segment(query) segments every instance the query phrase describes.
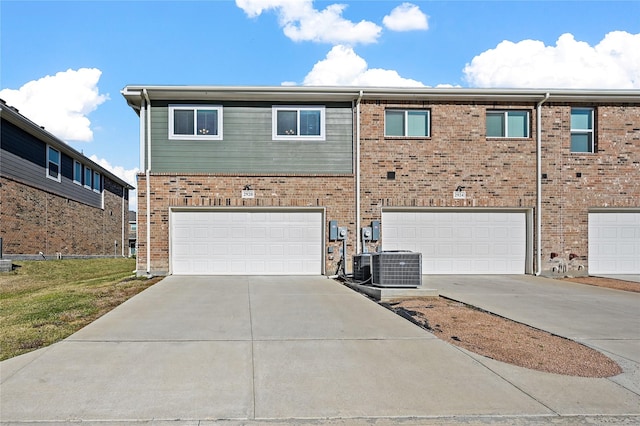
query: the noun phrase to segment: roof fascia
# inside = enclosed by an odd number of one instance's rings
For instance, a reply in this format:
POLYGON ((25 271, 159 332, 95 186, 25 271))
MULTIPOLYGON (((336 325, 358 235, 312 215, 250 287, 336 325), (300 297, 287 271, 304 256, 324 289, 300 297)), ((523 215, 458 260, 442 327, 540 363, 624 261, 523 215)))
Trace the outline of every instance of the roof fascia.
POLYGON ((584 90, 574 89, 566 90, 520 89, 416 88, 360 87, 304 86, 139 86, 134 85, 125 87, 121 92, 131 107, 135 109, 140 107, 142 99, 142 90, 146 89, 151 100, 176 101, 223 100, 257 101, 354 101, 362 95, 362 99, 369 99, 478 102, 537 102, 549 93, 551 102, 632 103, 640 103, 640 90, 584 90))

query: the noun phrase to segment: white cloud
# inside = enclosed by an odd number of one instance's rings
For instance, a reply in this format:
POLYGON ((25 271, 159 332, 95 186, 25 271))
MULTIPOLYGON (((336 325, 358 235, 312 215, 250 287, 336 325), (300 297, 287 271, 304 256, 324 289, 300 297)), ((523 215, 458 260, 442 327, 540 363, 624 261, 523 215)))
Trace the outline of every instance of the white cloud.
POLYGON ((266 11, 275 10, 278 14, 280 24, 286 36, 294 41, 310 41, 335 44, 341 43, 354 44, 360 43, 364 44, 376 42, 382 31, 381 27, 372 22, 363 20, 357 23, 344 19, 342 14, 347 5, 339 4, 328 5, 323 11, 316 10, 313 6, 313 0, 236 0, 236 5, 242 9, 248 16, 254 18, 266 11))
POLYGON ((357 55, 351 47, 339 45, 333 47, 324 59, 316 63, 313 68, 306 76, 303 83, 305 85, 318 86, 358 86, 403 87, 424 86, 421 82, 401 77, 396 71, 383 69, 369 69, 366 61, 361 57, 357 55))
POLYGON ((4 99, 6 103, 19 109, 21 114, 33 121, 61 139, 77 141, 91 141, 93 137, 90 121, 87 116, 110 97, 106 94, 99 94, 97 84, 102 72, 98 69, 92 68, 83 68, 76 70, 69 70, 28 82, 17 90, 7 89, 0 90, 0 98, 4 99))
POLYGON ((586 42, 576 41, 572 34, 564 34, 559 37, 555 46, 545 46, 543 42, 534 40, 524 40, 519 42, 503 41, 494 48, 486 51, 475 57, 464 69, 466 79, 471 86, 480 87, 578 88, 609 89, 623 89, 640 88, 640 34, 631 34, 621 31, 615 31, 607 34, 601 42, 592 47, 586 42))
POLYGON ((383 18, 383 24, 389 29, 393 31, 401 31, 424 30, 428 30, 428 16, 422 12, 418 6, 410 3, 403 3, 403 4, 393 9, 390 14, 383 18))
MULTIPOLYGON (((113 166, 107 159, 99 158, 95 155, 91 155, 89 158, 96 163, 133 186, 136 187, 137 183, 137 173, 139 172, 139 168, 127 169, 121 166, 113 166)), ((129 210, 137 211, 137 192, 135 189, 129 191, 129 210)))

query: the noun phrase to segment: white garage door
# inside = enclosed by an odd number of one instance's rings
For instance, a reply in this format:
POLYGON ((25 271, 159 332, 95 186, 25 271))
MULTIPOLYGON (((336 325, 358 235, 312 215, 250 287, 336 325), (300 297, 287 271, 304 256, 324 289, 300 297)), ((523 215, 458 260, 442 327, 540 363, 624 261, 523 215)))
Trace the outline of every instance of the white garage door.
POLYGON ((600 212, 598 213, 589 213, 588 231, 589 239, 589 274, 640 274, 640 213, 636 212, 600 212))
POLYGON ((322 212, 280 211, 177 211, 171 213, 171 266, 173 274, 267 275, 305 275, 322 273, 322 212))
POLYGON ((382 234, 383 250, 408 250, 422 253, 422 274, 524 274, 526 266, 527 238, 526 233, 526 214, 522 212, 389 212, 382 212, 382 234))

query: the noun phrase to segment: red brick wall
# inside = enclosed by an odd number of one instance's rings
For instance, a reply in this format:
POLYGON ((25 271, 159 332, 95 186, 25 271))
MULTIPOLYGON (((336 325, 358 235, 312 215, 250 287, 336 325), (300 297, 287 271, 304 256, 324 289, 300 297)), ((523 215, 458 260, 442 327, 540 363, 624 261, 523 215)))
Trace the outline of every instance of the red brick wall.
MULTIPOLYGON (((185 175, 163 174, 152 174, 150 178, 151 214, 150 274, 166 274, 169 270, 169 207, 324 207, 326 211, 325 220, 338 220, 341 226, 348 226, 351 237, 348 248, 348 254, 353 254, 355 239, 355 214, 354 179, 352 175, 331 176, 227 176, 200 174, 185 175), (241 191, 249 183, 255 192, 255 199, 242 199, 241 191)), ((138 177, 138 239, 137 268, 140 274, 147 271, 146 177, 141 173, 138 177)), ((326 248, 334 247, 334 254, 325 254, 325 266, 328 274, 333 274, 336 270, 341 242, 328 241, 328 224, 326 228, 325 242, 326 248)))
MULTIPOLYGON (((596 153, 570 153, 570 120, 571 106, 551 104, 543 108, 543 150, 542 173, 548 176, 542 182, 543 205, 542 216, 543 246, 542 254, 544 270, 555 265, 550 260, 551 253, 557 253, 560 259, 567 263, 571 272, 583 267, 588 269, 588 211, 594 208, 640 208, 640 105, 619 106, 607 105, 596 107, 596 153), (570 253, 579 256, 569 262, 570 253)), ((593 105, 575 105, 591 107, 593 105)))
MULTIPOLYGON (((121 255, 123 242, 122 235, 122 198, 104 190, 104 209, 96 208, 28 186, 6 178, 0 178, 0 235, 3 239, 3 251, 5 255, 36 255, 41 251, 48 257, 52 257, 59 253, 63 255, 94 256, 114 256, 114 241, 118 241, 117 256, 121 255)), ((124 200, 125 214, 128 209, 128 200, 124 200)), ((105 186, 113 184, 105 176, 105 186)))
MULTIPOLYGON (((361 105, 361 206, 363 226, 372 220, 380 220, 382 207, 489 207, 530 208, 536 210, 536 110, 534 104, 512 104, 446 103, 365 101, 361 105), (418 139, 384 138, 384 112, 385 108, 418 108, 431 110, 431 137, 418 139), (529 110, 531 123, 530 137, 526 139, 487 139, 485 132, 485 113, 487 109, 509 109, 529 110), (453 190, 464 185, 467 199, 453 200, 453 190), (387 171, 396 172, 396 180, 387 180, 387 171)), ((585 271, 587 267, 588 229, 588 212, 590 208, 611 207, 640 207, 640 106, 601 106, 597 108, 597 154, 570 154, 570 106, 547 103, 542 108, 542 172, 549 176, 543 181, 542 240, 542 271, 548 271, 557 265, 558 258, 551 262, 550 253, 558 253, 574 272, 585 271), (570 253, 578 254, 578 258, 568 262, 570 253), (583 173, 580 178, 575 177, 577 172, 583 173)))

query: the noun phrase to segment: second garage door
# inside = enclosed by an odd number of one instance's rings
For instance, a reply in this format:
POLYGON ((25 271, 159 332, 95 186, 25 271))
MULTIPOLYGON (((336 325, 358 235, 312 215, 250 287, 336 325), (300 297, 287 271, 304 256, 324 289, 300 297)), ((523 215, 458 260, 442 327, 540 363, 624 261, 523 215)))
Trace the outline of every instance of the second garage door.
POLYGON ((589 274, 640 274, 640 212, 634 212, 597 212, 589 213, 588 231, 589 239, 589 274))
POLYGON ((232 275, 305 275, 322 273, 322 251, 323 213, 319 211, 264 211, 260 210, 232 211, 217 210, 215 211, 172 211, 171 216, 171 269, 173 274, 187 274, 196 275, 209 274, 232 275))
POLYGON ((382 250, 408 250, 422 253, 422 274, 522 274, 526 273, 527 251, 527 220, 525 212, 497 212, 493 211, 477 212, 443 211, 382 211, 382 250))

